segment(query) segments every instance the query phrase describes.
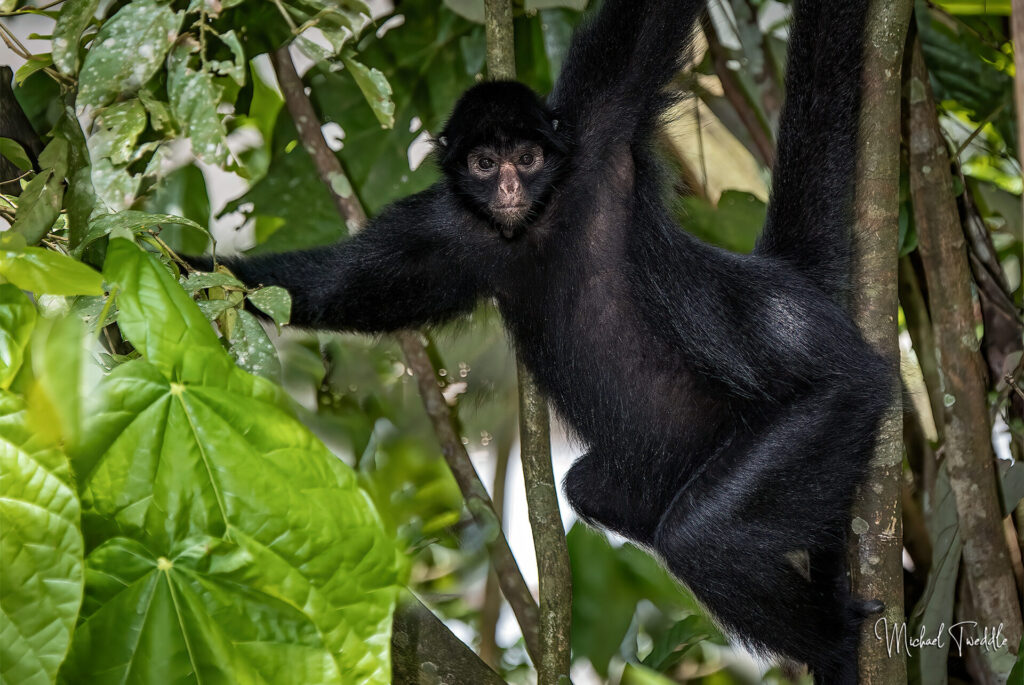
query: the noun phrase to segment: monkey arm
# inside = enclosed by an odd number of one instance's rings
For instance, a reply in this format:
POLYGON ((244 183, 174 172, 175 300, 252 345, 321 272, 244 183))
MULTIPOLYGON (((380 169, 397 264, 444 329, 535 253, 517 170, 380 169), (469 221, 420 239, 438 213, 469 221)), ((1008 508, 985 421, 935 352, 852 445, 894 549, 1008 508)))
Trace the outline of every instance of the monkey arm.
POLYGON ((583 148, 589 150, 588 141, 601 148, 609 141, 629 141, 637 133, 647 133, 671 99, 663 91, 681 66, 681 59, 695 22, 705 3, 700 0, 605 0, 597 14, 576 31, 551 98, 551 104, 576 130, 583 148))
MULTIPOLYGON (((298 327, 378 333, 441 322, 469 310, 485 290, 485 260, 479 257, 483 251, 473 243, 494 238, 473 230, 444 188, 436 187, 392 205, 355 237, 323 248, 224 260, 225 265, 248 286, 277 285, 288 290, 292 298, 291 324, 298 327)), ((209 261, 197 263, 209 267, 209 261)))

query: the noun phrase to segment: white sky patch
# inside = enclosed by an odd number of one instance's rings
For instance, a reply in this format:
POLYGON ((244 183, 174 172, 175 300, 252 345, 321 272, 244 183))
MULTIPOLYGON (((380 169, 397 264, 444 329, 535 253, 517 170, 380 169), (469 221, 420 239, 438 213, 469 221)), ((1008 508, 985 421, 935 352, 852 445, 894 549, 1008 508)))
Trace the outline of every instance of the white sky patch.
POLYGON ((432 138, 430 134, 424 130, 413 140, 408 149, 408 158, 410 169, 415 171, 431 153, 433 146, 431 142, 432 138))
POLYGON ((344 143, 345 133, 343 128, 337 122, 327 122, 321 126, 321 132, 328 146, 331 150, 336 152, 342 149, 344 143))

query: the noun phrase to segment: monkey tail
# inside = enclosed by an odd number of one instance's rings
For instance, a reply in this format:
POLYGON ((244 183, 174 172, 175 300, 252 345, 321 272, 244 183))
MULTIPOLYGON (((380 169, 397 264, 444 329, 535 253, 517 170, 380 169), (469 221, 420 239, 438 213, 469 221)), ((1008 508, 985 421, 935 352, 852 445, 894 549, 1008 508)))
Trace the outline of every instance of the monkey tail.
POLYGON ((790 35, 786 84, 786 100, 781 116, 771 195, 766 223, 754 253, 784 259, 814 281, 826 293, 844 305, 848 299, 853 210, 867 0, 828 2, 824 0, 797 0, 790 35))

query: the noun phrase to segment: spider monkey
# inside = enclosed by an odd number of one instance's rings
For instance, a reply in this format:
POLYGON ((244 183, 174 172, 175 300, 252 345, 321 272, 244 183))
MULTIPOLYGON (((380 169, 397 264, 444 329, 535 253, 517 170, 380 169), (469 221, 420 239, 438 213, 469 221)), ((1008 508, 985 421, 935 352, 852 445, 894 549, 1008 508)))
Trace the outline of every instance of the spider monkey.
POLYGON ((308 328, 378 333, 443 322, 468 311, 484 296, 496 299, 517 351, 565 421, 589 451, 568 471, 563 489, 583 520, 618 533, 652 550, 726 628, 751 648, 809 664, 817 684, 857 683, 857 639, 862 620, 881 604, 851 597, 844 556, 854 489, 862 482, 882 415, 889 404, 892 366, 865 343, 846 310, 863 38, 867 0, 797 0, 791 30, 787 87, 766 224, 752 255, 734 254, 699 241, 675 225, 663 201, 663 178, 650 141, 673 98, 668 91, 703 5, 699 0, 607 0, 575 34, 554 91, 545 99, 516 82, 485 82, 462 95, 436 143, 443 178, 431 188, 393 204, 354 238, 329 247, 227 261, 232 271, 248 284, 283 285, 293 296, 292 324, 308 328))

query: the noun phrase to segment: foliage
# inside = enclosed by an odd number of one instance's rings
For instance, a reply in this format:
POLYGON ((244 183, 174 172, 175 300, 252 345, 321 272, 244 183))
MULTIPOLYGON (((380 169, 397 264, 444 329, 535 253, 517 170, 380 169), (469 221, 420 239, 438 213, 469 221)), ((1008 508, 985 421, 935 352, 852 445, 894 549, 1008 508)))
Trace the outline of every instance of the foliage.
MULTIPOLYGON (((256 253, 326 244, 347 234, 284 105, 266 55, 289 41, 313 63, 304 78, 320 120, 340 128, 338 154, 356 195, 370 214, 437 179, 428 144, 462 90, 484 76, 483 0, 407 0, 392 16, 373 19, 361 0, 73 0, 39 11, 22 0, 0 0, 0 12, 43 14, 53 21, 50 54, 26 55, 16 78, 16 99, 46 145, 34 170, 25 140, 0 137, 0 154, 26 174, 17 193, 0 198, 0 314, 0 683, 119 682, 389 683, 392 610, 398 588, 408 585, 475 640, 484 636, 479 601, 487 574, 486 533, 471 523, 397 348, 388 341, 289 332, 290 300, 280 288, 247 289, 225 269, 198 275, 177 258, 213 245, 210 227, 236 213, 252 224, 256 253), (225 204, 211 200, 210 170, 243 179, 247 190, 225 204)), ((744 683, 752 678, 696 603, 647 553, 577 524, 568 534, 574 581, 573 653, 602 677, 628 683, 663 683, 700 671, 703 682, 744 683)), ((984 3, 988 15, 975 15, 976 3, 943 1, 918 11, 918 23, 946 127, 967 179, 957 187, 975 202, 1020 307, 1020 175, 1010 94, 1012 59, 999 3, 984 3)), ((514 365, 496 312, 487 305, 442 332, 430 352, 469 449, 483 462, 512 453, 516 439, 514 365)), ((753 117, 739 117, 709 56, 680 76, 728 133, 757 155, 749 120, 770 134, 778 119, 786 17, 769 14, 778 3, 723 2, 725 64, 739 65, 736 85, 753 117)), ((515 49, 520 78, 544 93, 551 88, 585 1, 532 0, 517 5, 515 49)), ((935 558, 916 600, 915 626, 949 620, 957 600, 959 537, 942 475, 929 493, 928 523, 935 558)), ((734 251, 750 251, 766 211, 757 195, 728 186, 719 196, 681 197, 677 214, 687 230, 734 251)), ((501 639, 497 667, 511 683, 528 679, 523 643, 501 639)), ((917 683, 942 682, 947 654, 927 652, 915 663, 917 683)), ((914 257, 912 212, 903 212, 903 254, 914 257)), ((708 172, 734 167, 709 147, 708 172)), ((1009 505, 1019 468, 1003 475, 1009 505)))

